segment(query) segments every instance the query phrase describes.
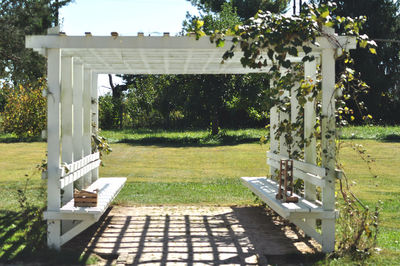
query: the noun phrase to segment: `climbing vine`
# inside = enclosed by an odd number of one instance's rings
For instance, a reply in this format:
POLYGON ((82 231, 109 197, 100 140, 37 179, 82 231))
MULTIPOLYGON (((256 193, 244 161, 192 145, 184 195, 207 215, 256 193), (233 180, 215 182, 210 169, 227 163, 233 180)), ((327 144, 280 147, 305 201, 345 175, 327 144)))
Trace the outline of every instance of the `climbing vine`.
MULTIPOLYGON (((320 66, 314 50, 321 46, 320 41, 329 42, 333 47, 337 47, 335 55, 337 73, 334 95, 330 96, 336 98, 335 115, 336 127, 344 126, 355 119, 355 113, 367 121, 373 118, 368 114, 363 102, 357 100, 360 94, 367 93, 368 85, 362 81, 352 67, 353 63, 346 38, 341 36, 351 36, 355 38, 359 48, 368 49, 370 53, 376 54, 376 43, 360 32, 367 17, 350 18, 332 15, 336 5, 330 2, 319 6, 310 4, 302 6, 302 11, 299 15, 287 16, 266 11, 260 11, 252 18, 242 25, 238 25, 225 31, 216 31, 211 33, 210 40, 218 47, 229 46, 222 58, 222 63, 232 58, 237 51, 241 51, 242 55, 240 61, 244 67, 256 69, 269 68, 268 74, 271 80, 270 97, 279 112, 288 118, 282 119, 270 129, 276 131, 275 138, 280 139, 282 135, 289 154, 292 159, 302 159, 302 150, 290 148, 295 147, 304 148, 311 143, 311 139, 321 140, 321 126, 323 118, 321 108, 322 79, 320 66), (312 102, 316 111, 316 121, 312 135, 304 136, 304 108, 306 104, 312 102), (317 67, 316 76, 304 78, 302 63, 316 61, 317 67), (290 119, 291 108, 297 108, 297 119, 290 119), (298 102, 297 107, 291 106, 291 97, 296 97, 298 102)), ((370 254, 376 242, 376 237, 378 230, 379 207, 372 212, 351 192, 346 179, 339 181, 342 198, 341 215, 338 220, 338 226, 337 253, 342 255, 348 252, 353 256, 355 251, 358 258, 362 258, 370 254)), ((341 144, 336 132, 325 132, 325 138, 336 141, 338 148, 341 144)), ((196 21, 194 27, 197 38, 204 36, 201 21, 196 21)), ((330 152, 318 146, 318 165, 323 156, 330 156, 330 152)), ((261 141, 266 142, 269 137, 263 137, 261 141)), ((341 167, 340 163, 336 161, 336 166, 341 167)))

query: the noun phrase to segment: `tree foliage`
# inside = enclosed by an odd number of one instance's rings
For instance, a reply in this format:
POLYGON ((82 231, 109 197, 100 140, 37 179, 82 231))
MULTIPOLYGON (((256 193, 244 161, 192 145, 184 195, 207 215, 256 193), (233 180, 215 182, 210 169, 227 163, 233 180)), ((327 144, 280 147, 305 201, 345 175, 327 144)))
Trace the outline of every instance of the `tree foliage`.
MULTIPOLYGON (((360 30, 361 35, 365 34, 378 43, 376 50, 376 55, 371 54, 367 49, 358 49, 351 52, 352 57, 354 61, 354 67, 355 71, 360 73, 360 78, 366 82, 370 87, 367 94, 362 95, 360 99, 377 122, 387 124, 400 123, 400 82, 400 2, 391 0, 371 0, 367 1, 357 0, 340 1, 336 0, 332 2, 337 3, 337 8, 332 15, 342 17, 349 16, 353 17, 366 16, 367 20, 360 30)), ((339 27, 336 30, 344 30, 339 27)), ((360 42, 360 46, 364 45, 360 42)))
POLYGON ((243 20, 249 19, 249 18, 254 16, 259 10, 270 11, 274 13, 281 13, 286 10, 290 0, 233 0, 229 1, 223 0, 186 0, 191 2, 193 6, 197 6, 201 11, 208 13, 210 12, 217 13, 221 13, 224 8, 224 4, 229 2, 237 11, 238 16, 243 20))
POLYGON ((25 49, 25 36, 32 34, 44 34, 46 29, 58 24, 58 9, 72 1, 70 0, 5 0, 0 2, 0 78, 11 81, 14 85, 19 84, 23 84, 36 81, 37 79, 45 76, 46 64, 44 57, 30 49, 25 49))
POLYGON ((39 136, 41 132, 46 126, 46 106, 47 102, 45 97, 42 96, 42 91, 47 85, 45 79, 40 79, 33 84, 13 86, 4 82, 2 84, 1 90, 6 102, 2 115, 3 119, 3 128, 4 132, 14 133, 19 137, 26 137, 39 136))

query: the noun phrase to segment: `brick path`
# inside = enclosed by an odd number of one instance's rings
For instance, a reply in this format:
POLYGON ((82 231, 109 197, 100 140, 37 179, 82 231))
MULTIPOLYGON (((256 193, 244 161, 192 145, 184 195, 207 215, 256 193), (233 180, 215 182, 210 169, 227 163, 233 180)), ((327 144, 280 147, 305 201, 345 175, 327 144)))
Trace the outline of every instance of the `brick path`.
POLYGON ((313 241, 304 237, 293 228, 274 215, 266 213, 262 208, 250 207, 159 206, 141 206, 137 207, 114 207, 104 219, 90 230, 79 236, 67 245, 71 247, 76 247, 85 243, 87 253, 94 253, 103 258, 101 264, 110 265, 236 265, 266 265, 270 264, 289 265, 296 265, 309 262, 318 252, 319 246, 313 241))

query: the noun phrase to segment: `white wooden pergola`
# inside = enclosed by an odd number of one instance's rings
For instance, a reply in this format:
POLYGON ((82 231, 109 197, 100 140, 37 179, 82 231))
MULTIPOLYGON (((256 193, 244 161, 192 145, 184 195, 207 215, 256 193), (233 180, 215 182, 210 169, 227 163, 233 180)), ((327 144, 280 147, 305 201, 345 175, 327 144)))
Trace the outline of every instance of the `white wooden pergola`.
MULTIPOLYGON (((46 176, 48 180, 48 204, 45 216, 48 222, 48 246, 58 248, 99 219, 125 182, 126 178, 98 178, 99 154, 91 152, 91 134, 96 132, 98 127, 97 78, 98 74, 237 74, 268 72, 268 68, 256 69, 244 68, 240 62, 241 52, 237 51, 232 59, 221 64, 223 54, 227 48, 217 48, 206 37, 197 40, 193 37, 170 37, 168 33, 158 37, 138 35, 126 37, 114 33, 110 36, 92 36, 89 32, 82 36, 68 36, 57 28, 51 28, 45 36, 26 36, 26 47, 34 49, 47 57, 48 63, 48 88, 46 93, 48 101, 48 126, 47 131, 48 153, 48 167, 46 176), (74 184, 80 188, 99 189, 99 202, 97 207, 73 207, 73 190, 74 184)), ((336 37, 337 43, 331 42, 324 36, 318 39, 320 46, 314 47, 312 53, 317 57, 317 61, 304 63, 305 76, 313 78, 317 72, 317 62, 321 64, 323 80, 322 105, 323 114, 322 129, 322 147, 330 152, 324 156, 322 168, 316 165, 316 150, 315 139, 304 151, 304 161, 295 161, 294 177, 305 180, 305 195, 298 204, 292 203, 283 203, 275 199, 276 185, 272 180, 264 178, 242 178, 246 185, 278 213, 293 222, 322 244, 323 251, 328 252, 334 250, 335 226, 335 179, 337 175, 335 171, 335 140, 324 137, 326 133, 335 131, 334 115, 335 111, 335 54, 340 46, 349 49, 355 49, 355 39, 346 37, 336 37), (323 190, 322 202, 316 201, 316 186, 323 190), (322 235, 316 231, 316 219, 322 219, 322 235)), ((275 141, 275 132, 271 129, 271 147, 267 157, 272 176, 279 160, 288 156, 284 141, 275 141)), ((305 136, 311 135, 315 124, 315 103, 309 101, 305 108, 305 136)), ((271 128, 281 120, 297 118, 297 108, 292 107, 291 115, 279 113, 274 106, 271 110, 271 128)), ((292 106, 297 106, 297 99, 291 96, 292 106)), ((291 58, 291 62, 301 62, 301 57, 291 58)), ((291 95, 295 95, 295 87, 291 95)))

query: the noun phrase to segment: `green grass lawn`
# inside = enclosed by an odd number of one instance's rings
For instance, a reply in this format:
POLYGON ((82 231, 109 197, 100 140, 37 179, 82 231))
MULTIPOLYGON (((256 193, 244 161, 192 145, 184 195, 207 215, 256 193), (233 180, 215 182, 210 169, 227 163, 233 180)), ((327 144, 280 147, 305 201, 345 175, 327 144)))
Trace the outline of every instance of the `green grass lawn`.
MULTIPOLYGON (((128 182, 117 198, 115 202, 122 205, 145 204, 196 204, 219 205, 253 205, 255 198, 239 181, 240 176, 263 176, 269 171, 265 161, 265 153, 268 149, 267 145, 262 146, 256 142, 261 134, 266 134, 265 130, 250 130, 237 131, 227 130, 217 138, 210 138, 206 131, 170 132, 144 130, 134 133, 127 131, 103 131, 102 133, 112 141, 113 152, 103 158, 105 166, 100 169, 100 176, 128 176, 128 182)), ((381 213, 381 224, 378 245, 384 250, 367 261, 371 264, 400 264, 400 143, 394 136, 400 136, 400 127, 384 128, 368 128, 367 133, 358 128, 347 128, 342 132, 346 139, 340 157, 346 171, 352 182, 354 191, 367 205, 374 206, 378 199, 383 200, 383 209, 381 213), (372 178, 367 167, 351 148, 352 142, 362 144, 376 160, 373 166, 373 172, 378 178, 372 178)), ((19 236, 8 232, 17 232, 14 223, 6 223, 11 215, 18 215, 17 189, 23 188, 26 179, 25 174, 29 174, 31 178, 28 196, 36 205, 41 201, 40 188, 42 184, 38 173, 32 175, 36 166, 45 155, 46 144, 42 142, 20 143, 10 135, 2 143, 0 135, 0 246, 4 249, 6 241, 18 241, 19 236)), ((4 251, 0 249, 0 261, 5 258, 4 251)), ((344 264, 346 260, 337 260, 330 263, 344 264)))

